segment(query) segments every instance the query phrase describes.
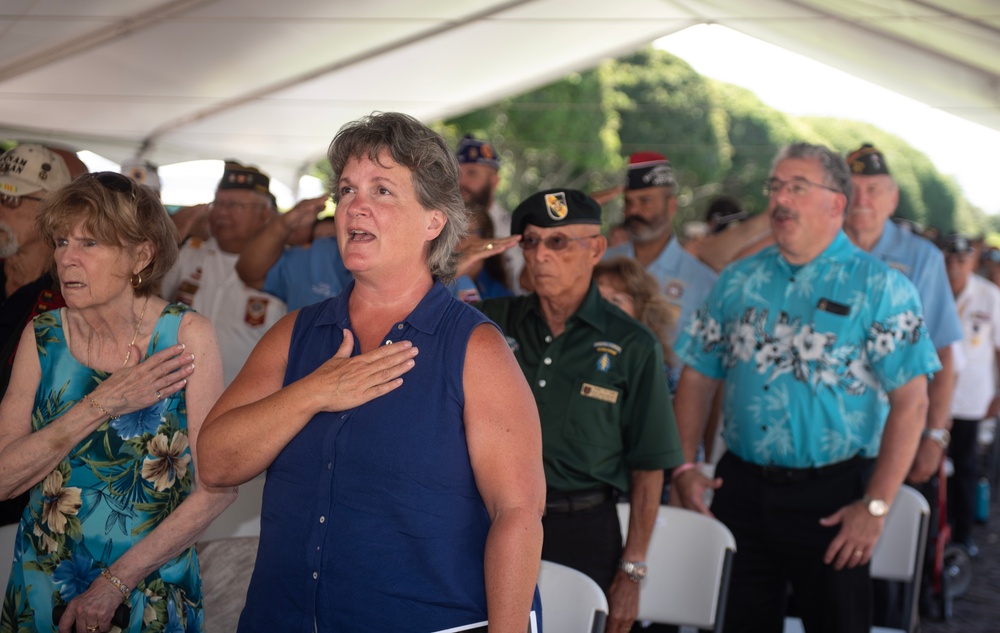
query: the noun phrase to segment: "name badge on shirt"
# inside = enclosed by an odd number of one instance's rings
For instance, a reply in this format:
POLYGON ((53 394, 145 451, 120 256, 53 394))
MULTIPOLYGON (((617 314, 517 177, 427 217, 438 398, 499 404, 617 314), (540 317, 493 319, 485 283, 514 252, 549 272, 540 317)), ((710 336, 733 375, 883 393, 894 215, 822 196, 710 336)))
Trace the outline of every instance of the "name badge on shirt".
POLYGON ((580 394, 587 397, 613 404, 617 402, 619 392, 611 389, 584 383, 581 389, 580 394))
POLYGON ((845 316, 850 314, 850 307, 824 298, 825 299, 820 299, 817 305, 818 309, 833 314, 845 316))

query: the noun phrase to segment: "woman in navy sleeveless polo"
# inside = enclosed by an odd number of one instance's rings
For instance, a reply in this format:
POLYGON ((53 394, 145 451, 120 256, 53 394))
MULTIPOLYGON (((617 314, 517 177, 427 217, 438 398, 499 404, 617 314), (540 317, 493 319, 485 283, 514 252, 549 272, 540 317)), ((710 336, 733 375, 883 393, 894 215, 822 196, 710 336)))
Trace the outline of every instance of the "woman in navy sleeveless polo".
POLYGON ((267 468, 259 551, 239 631, 392 631, 428 633, 469 626, 522 633, 541 615, 535 583, 539 566, 544 485, 538 417, 527 385, 500 331, 479 312, 453 298, 442 284, 455 274, 454 248, 464 231, 464 207, 459 193, 457 165, 443 139, 409 116, 385 112, 345 125, 331 144, 330 157, 337 185, 337 234, 343 260, 356 279, 341 295, 288 315, 266 335, 207 420, 199 446, 204 477, 211 483, 241 484, 267 468))

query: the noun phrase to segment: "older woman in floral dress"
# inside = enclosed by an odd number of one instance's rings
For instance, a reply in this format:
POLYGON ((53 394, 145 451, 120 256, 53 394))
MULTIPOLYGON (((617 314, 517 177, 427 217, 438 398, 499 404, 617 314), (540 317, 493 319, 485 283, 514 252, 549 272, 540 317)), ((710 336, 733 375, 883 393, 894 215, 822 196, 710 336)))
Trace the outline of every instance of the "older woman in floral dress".
POLYGON ((22 332, 9 389, 0 405, 0 499, 31 491, 18 531, 13 568, 5 596, 0 631, 110 631, 201 631, 203 618, 199 572, 193 544, 208 525, 236 496, 232 488, 212 489, 201 484, 195 466, 196 439, 202 421, 222 389, 220 354, 210 322, 181 305, 168 305, 155 294, 160 280, 177 256, 173 226, 153 193, 117 173, 87 174, 51 195, 39 210, 40 233, 54 245, 56 268, 67 307, 40 315, 22 332))

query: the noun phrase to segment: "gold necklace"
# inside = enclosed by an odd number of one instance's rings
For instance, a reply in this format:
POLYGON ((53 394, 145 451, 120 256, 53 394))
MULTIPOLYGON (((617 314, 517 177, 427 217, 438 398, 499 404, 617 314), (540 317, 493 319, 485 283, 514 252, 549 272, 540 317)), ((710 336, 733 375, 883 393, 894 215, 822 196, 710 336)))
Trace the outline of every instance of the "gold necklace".
MULTIPOLYGON (((144 303, 138 320, 136 323, 132 338, 129 344, 124 362, 122 367, 126 366, 130 358, 132 346, 133 346, 138 336, 148 303, 149 297, 147 296, 144 303)), ((93 329, 92 327, 88 335, 87 360, 87 366, 92 368, 91 356, 93 329)))

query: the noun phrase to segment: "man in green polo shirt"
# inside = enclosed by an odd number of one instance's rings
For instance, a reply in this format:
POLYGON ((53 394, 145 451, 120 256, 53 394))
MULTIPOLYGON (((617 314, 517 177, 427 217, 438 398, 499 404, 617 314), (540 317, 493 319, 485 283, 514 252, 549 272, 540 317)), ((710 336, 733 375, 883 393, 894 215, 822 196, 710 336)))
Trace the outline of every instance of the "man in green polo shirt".
POLYGON ((520 234, 526 269, 535 292, 528 296, 487 300, 479 308, 502 328, 533 392, 541 419, 547 495, 542 558, 573 567, 591 576, 607 592, 609 604, 608 631, 629 630, 638 612, 639 584, 646 571, 644 561, 662 490, 664 470, 683 462, 667 386, 661 349, 654 333, 600 297, 591 272, 606 250, 606 240, 600 233, 601 207, 585 193, 568 189, 542 191, 527 198, 513 213, 511 231, 520 234), (623 545, 615 504, 619 494, 626 495, 631 503, 630 527, 623 545))

